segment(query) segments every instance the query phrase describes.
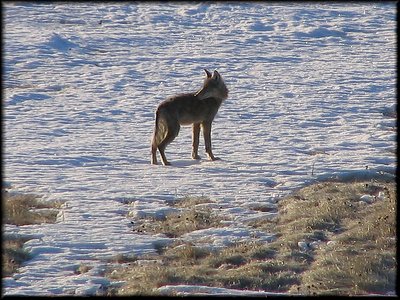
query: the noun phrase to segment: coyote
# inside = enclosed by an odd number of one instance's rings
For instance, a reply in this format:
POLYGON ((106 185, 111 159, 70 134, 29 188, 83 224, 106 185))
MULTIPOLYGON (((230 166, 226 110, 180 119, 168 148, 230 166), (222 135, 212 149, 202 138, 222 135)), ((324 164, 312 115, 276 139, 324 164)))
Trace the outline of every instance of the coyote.
POLYGON ((165 155, 166 146, 172 142, 177 136, 180 129, 180 125, 188 125, 192 124, 192 159, 200 159, 198 152, 200 127, 202 128, 205 142, 205 149, 209 159, 214 160, 219 159, 213 155, 211 148, 211 124, 221 104, 228 97, 228 90, 221 76, 216 70, 211 74, 208 70, 204 69, 206 77, 202 88, 196 92, 177 95, 169 98, 161 103, 156 110, 155 121, 155 127, 151 145, 151 164, 157 164, 156 151, 159 150, 163 166, 170 165, 165 155))

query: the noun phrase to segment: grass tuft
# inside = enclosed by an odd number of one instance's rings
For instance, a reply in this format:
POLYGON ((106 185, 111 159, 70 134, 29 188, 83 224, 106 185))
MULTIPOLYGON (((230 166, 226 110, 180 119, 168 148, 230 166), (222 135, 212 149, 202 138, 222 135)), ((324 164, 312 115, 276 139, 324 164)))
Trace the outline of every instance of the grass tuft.
POLYGON ((28 252, 23 250, 23 245, 28 239, 17 237, 4 236, 3 242, 2 265, 3 277, 7 277, 11 275, 16 272, 23 262, 31 258, 28 252))
POLYGON ((168 237, 173 238, 179 237, 184 234, 192 231, 214 227, 223 227, 222 218, 217 215, 213 210, 201 204, 212 203, 210 199, 203 197, 187 197, 170 202, 170 205, 181 209, 179 213, 171 214, 161 220, 153 218, 138 221, 135 225, 133 230, 140 233, 151 234, 164 234, 168 237))
POLYGON ((33 224, 52 223, 56 221, 58 212, 57 208, 60 208, 61 203, 48 203, 41 201, 39 196, 32 194, 17 194, 11 195, 7 192, 2 191, 3 200, 4 222, 7 224, 11 224, 20 226, 33 224))
MULTIPOLYGON (((55 208, 59 208, 61 203, 46 203, 40 200, 39 196, 31 194, 15 194, 11 195, 8 191, 2 190, 2 196, 3 200, 2 205, 4 216, 4 224, 11 224, 20 226, 25 225, 47 223, 52 223, 56 221, 58 212, 55 208)), ((12 274, 16 272, 23 262, 30 259, 30 255, 22 249, 24 244, 28 239, 18 236, 9 236, 5 235, 3 240, 2 265, 3 277, 11 276, 12 274)))

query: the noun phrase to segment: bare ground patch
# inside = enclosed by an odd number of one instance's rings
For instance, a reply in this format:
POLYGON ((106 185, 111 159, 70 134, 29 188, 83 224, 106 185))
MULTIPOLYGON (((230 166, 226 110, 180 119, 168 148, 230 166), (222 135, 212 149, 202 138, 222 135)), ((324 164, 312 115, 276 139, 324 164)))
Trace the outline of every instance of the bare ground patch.
MULTIPOLYGON (((19 226, 25 225, 47 223, 52 223, 56 221, 57 216, 61 203, 57 202, 50 203, 42 201, 38 195, 30 194, 11 194, 5 190, 2 190, 2 199, 3 223, 7 224, 11 224, 19 226)), ((30 259, 30 255, 22 249, 23 245, 28 239, 20 236, 12 236, 4 235, 3 238, 2 265, 3 277, 9 276, 16 272, 19 266, 26 260, 30 259)))
MULTIPOLYGON (((214 251, 187 243, 176 243, 160 249, 159 255, 146 255, 128 264, 112 265, 106 276, 115 281, 124 282, 121 287, 109 290, 109 295, 146 295, 159 293, 157 288, 166 285, 188 284, 251 290, 263 290, 273 292, 286 292, 290 294, 315 295, 327 294, 332 295, 346 295, 389 294, 395 292, 396 256, 396 186, 394 182, 381 182, 371 180, 347 182, 322 182, 305 187, 278 201, 278 217, 273 220, 260 220, 247 224, 261 230, 277 233, 278 239, 269 243, 247 242, 237 244, 219 251, 214 251)), ((196 205, 181 205, 189 208, 185 214, 178 214, 145 226, 145 231, 150 234, 160 232, 175 236, 201 228, 208 228, 218 225, 223 227, 224 220, 219 220, 211 209, 196 210, 196 205)))

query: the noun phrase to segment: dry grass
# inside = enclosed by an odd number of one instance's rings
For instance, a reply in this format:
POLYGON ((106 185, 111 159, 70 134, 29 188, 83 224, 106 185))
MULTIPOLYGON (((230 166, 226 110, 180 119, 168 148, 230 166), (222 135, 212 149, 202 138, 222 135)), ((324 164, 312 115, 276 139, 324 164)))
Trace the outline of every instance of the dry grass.
MULTIPOLYGON (((296 273, 298 269, 293 270, 281 261, 277 262, 273 259, 276 253, 268 244, 251 242, 245 243, 240 243, 217 252, 190 244, 178 242, 158 251, 162 255, 145 256, 128 265, 124 264, 116 268, 110 269, 107 276, 116 281, 128 280, 128 284, 119 289, 109 291, 110 295, 149 295, 155 293, 155 289, 166 284, 200 284, 214 286, 249 289, 272 288, 277 291, 287 290, 288 286, 298 283, 296 273)), ((201 229, 224 226, 223 220, 214 211, 203 204, 212 202, 205 197, 197 198, 187 197, 170 203, 175 207, 183 208, 180 213, 168 216, 163 220, 148 220, 141 225, 142 230, 150 234, 159 233, 164 233, 169 236, 178 237, 185 233, 201 229)))
POLYGON ((205 196, 184 196, 186 197, 175 199, 177 200, 170 201, 169 203, 171 206, 183 208, 191 208, 196 206, 197 205, 202 204, 213 203, 213 201, 209 198, 205 196))
POLYGON ((22 250, 23 244, 28 240, 21 238, 3 237, 2 264, 3 277, 11 276, 18 268, 22 263, 30 258, 29 253, 22 250))
POLYGON ((58 209, 62 203, 48 203, 41 201, 39 196, 32 194, 19 194, 11 195, 7 192, 2 191, 3 201, 4 223, 16 225, 20 226, 25 225, 47 223, 51 223, 55 222, 58 212, 57 207, 58 209))
POLYGON ((169 215, 161 220, 153 218, 138 221, 134 226, 133 230, 140 233, 151 234, 156 234, 160 233, 164 234, 168 237, 175 238, 192 231, 214 227, 220 227, 224 226, 221 222, 221 218, 209 208, 201 204, 210 203, 212 201, 205 197, 186 197, 169 203, 172 206, 181 209, 179 213, 169 215))
MULTIPOLYGON (((40 200, 38 196, 31 194, 18 194, 10 195, 7 191, 2 191, 2 196, 3 200, 2 205, 4 220, 3 218, 5 224, 11 224, 20 226, 25 225, 47 223, 51 223, 56 221, 57 212, 56 208, 60 208, 60 203, 46 203, 40 200)), ((2 265, 3 277, 10 276, 14 273, 22 263, 30 258, 29 253, 25 252, 22 248, 27 239, 16 236, 4 236, 3 238, 2 265)))
POLYGON ((261 289, 273 289, 277 291, 286 290, 288 286, 299 283, 296 272, 282 262, 278 262, 268 259, 274 255, 266 244, 251 243, 243 243, 234 247, 225 249, 217 253, 188 244, 184 244, 166 249, 162 256, 162 263, 156 261, 158 257, 144 257, 150 261, 155 261, 151 265, 136 263, 110 270, 108 276, 115 281, 125 280, 128 282, 121 289, 110 291, 110 295, 147 295, 156 294, 156 288, 168 284, 188 284, 256 290, 261 289))
POLYGON ((86 264, 80 264, 78 268, 76 269, 74 273, 77 274, 84 274, 90 271, 93 267, 86 264))
MULTIPOLYGON (((316 294, 353 295, 394 292, 395 286, 396 262, 395 258, 396 244, 395 201, 396 203, 395 183, 377 182, 325 182, 306 187, 281 200, 278 205, 279 217, 274 220, 263 220, 250 224, 269 233, 272 227, 279 237, 275 241, 267 244, 257 243, 243 243, 215 252, 189 244, 171 245, 155 256, 142 258, 152 261, 151 265, 139 263, 141 259, 127 266, 115 268, 107 274, 113 280, 126 281, 125 285, 109 293, 119 295, 142 295, 157 294, 157 288, 167 284, 187 284, 255 290, 277 291, 303 295, 316 294), (375 200, 371 205, 359 200, 363 194, 375 194, 379 191, 384 191, 385 199, 375 200), (307 247, 299 247, 299 242, 303 242, 307 247), (316 247, 309 247, 313 242, 318 243, 316 247)), ((173 217, 157 223, 157 232, 163 232, 163 226, 169 228, 183 219, 181 214, 181 218, 173 217)), ((201 219, 209 220, 214 213, 210 210, 203 210, 204 215, 201 219)), ((203 222, 201 227, 217 225, 221 220, 213 219, 213 222, 203 222)), ((184 225, 184 232, 197 228, 184 225)))
POLYGON ((303 287, 311 286, 310 292, 320 294, 364 295, 373 293, 384 294, 389 291, 394 291, 397 265, 396 258, 396 203, 395 184, 379 184, 366 187, 364 182, 355 185, 358 192, 366 192, 375 187, 383 187, 386 196, 383 201, 377 201, 369 205, 353 203, 355 207, 360 205, 364 207, 359 207, 341 222, 342 232, 332 237, 333 245, 329 247, 323 247, 317 254, 314 262, 308 271, 303 274, 303 287))
POLYGON ((280 202, 280 216, 278 230, 281 234, 280 243, 284 246, 281 251, 288 258, 293 258, 302 253, 310 265, 302 275, 301 284, 290 288, 292 293, 313 294, 360 295, 375 293, 385 293, 395 290, 396 261, 395 257, 396 249, 395 241, 396 233, 396 190, 395 183, 373 182, 356 182, 350 183, 327 182, 307 187, 280 202), (371 205, 359 200, 363 194, 377 195, 380 190, 385 194, 384 200, 375 200, 371 205), (302 252, 297 243, 302 241, 309 243, 322 240, 318 249, 302 252), (326 241, 331 241, 328 246, 326 241))

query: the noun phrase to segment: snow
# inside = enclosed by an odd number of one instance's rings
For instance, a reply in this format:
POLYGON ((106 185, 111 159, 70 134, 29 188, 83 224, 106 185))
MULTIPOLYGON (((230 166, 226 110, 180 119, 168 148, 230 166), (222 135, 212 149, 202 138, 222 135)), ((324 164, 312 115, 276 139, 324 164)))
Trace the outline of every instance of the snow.
POLYGON ((182 235, 182 239, 195 245, 205 245, 210 249, 221 249, 227 246, 231 246, 237 243, 253 240, 260 242, 268 242, 274 240, 274 235, 267 235, 261 231, 235 225, 236 226, 230 226, 219 228, 211 228, 199 230, 182 235))
POLYGON ((283 296, 286 294, 274 292, 259 291, 245 290, 232 289, 213 287, 202 286, 188 285, 177 285, 173 286, 169 285, 158 288, 157 291, 162 295, 170 296, 172 295, 176 296, 193 295, 199 296, 203 295, 219 295, 242 296, 283 296))
MULTIPOLYGON (((225 231, 212 229, 201 233, 210 235, 216 245, 225 245, 224 241, 257 238, 267 241, 274 235, 255 235, 245 223, 259 218, 274 217, 274 212, 254 208, 266 207, 273 209, 280 197, 307 183, 323 178, 364 175, 393 177, 396 166, 396 67, 395 3, 219 3, 59 3, 7 2, 2 4, 4 17, 3 93, 4 165, 3 182, 11 185, 15 191, 41 194, 45 200, 65 201, 57 223, 17 227, 7 225, 2 228, 5 233, 35 236, 24 247, 34 253, 34 258, 26 263, 13 278, 5 278, 2 283, 5 295, 87 295, 99 293, 108 283, 101 275, 106 260, 114 255, 154 253, 156 244, 173 241, 160 235, 153 236, 133 233, 130 221, 148 216, 161 216, 172 212, 166 202, 187 195, 205 195, 217 203, 220 215, 231 217, 233 223, 225 231), (220 161, 208 162, 203 153, 201 161, 191 160, 191 130, 183 127, 179 136, 166 150, 173 167, 150 166, 150 140, 154 124, 154 111, 158 103, 168 96, 197 90, 204 79, 203 68, 220 71, 230 91, 213 124, 213 148, 220 161), (75 271, 81 263, 95 267, 88 273, 77 275, 75 271)), ((202 238, 199 233, 187 234, 188 239, 202 238)))

